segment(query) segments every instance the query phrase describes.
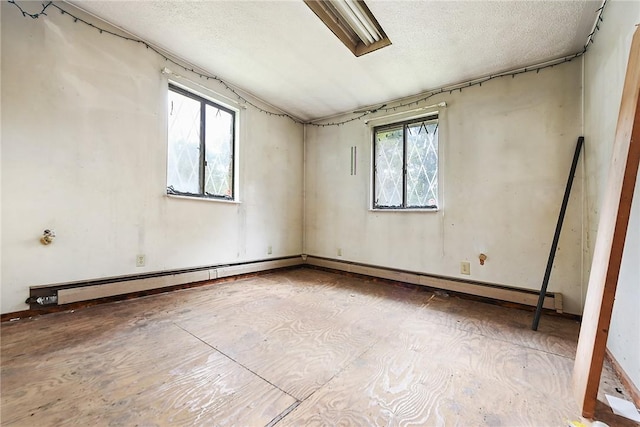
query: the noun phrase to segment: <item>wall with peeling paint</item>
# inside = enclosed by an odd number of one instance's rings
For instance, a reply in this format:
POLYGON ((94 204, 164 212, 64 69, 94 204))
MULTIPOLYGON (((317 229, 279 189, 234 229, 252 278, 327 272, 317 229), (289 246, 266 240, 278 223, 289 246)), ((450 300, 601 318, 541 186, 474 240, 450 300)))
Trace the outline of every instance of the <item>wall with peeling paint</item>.
MULTIPOLYGON (((438 95, 430 100, 435 104, 445 100, 448 106, 440 110, 440 187, 442 208, 437 212, 370 211, 371 177, 371 128, 360 120, 338 127, 307 127, 305 206, 305 252, 310 255, 339 259, 436 275, 539 290, 543 277, 577 138, 581 133, 581 61, 578 60, 538 72, 499 79, 455 93, 438 95), (357 176, 350 175, 350 146, 356 146, 358 151, 357 176), (460 275, 460 261, 471 262, 471 275, 460 275), (479 262, 480 252, 489 257, 482 267, 479 262)), ((574 185, 548 290, 563 293, 566 312, 579 314, 582 310, 584 289, 582 276, 582 170, 580 165, 574 185)))
MULTIPOLYGON (((603 17, 604 21, 594 43, 585 58, 585 126, 586 150, 586 213, 585 278, 589 275, 601 209, 607 182, 609 167, 632 36, 640 19, 640 3, 612 1, 607 4, 603 17)), ((640 177, 638 177, 623 255, 607 346, 616 359, 638 388, 640 388, 640 313, 637 308, 640 301, 640 177)))
MULTIPOLYGON (((252 109, 240 110, 240 204, 166 197, 166 76, 160 74, 165 62, 143 46, 104 36, 53 12, 45 19, 17 19, 18 9, 2 1, 2 82, 2 236, 1 309, 3 313, 27 309, 24 301, 29 295, 29 286, 262 259, 300 254, 302 247, 302 190, 303 128, 287 119, 269 117, 252 109), (58 233, 54 243, 46 247, 38 243, 44 229, 49 228, 58 233), (146 254, 146 267, 136 268, 136 254, 146 254)), ((208 86, 215 92, 228 93, 211 82, 208 86)))

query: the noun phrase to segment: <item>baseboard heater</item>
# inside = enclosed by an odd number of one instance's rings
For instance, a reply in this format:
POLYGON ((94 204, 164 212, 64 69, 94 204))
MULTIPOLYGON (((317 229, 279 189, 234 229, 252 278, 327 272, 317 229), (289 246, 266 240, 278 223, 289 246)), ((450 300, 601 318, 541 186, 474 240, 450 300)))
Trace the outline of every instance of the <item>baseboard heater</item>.
POLYGON ((27 301, 31 309, 55 305, 60 305, 157 289, 174 286, 207 281, 233 276, 302 265, 304 260, 299 256, 233 264, 210 266, 181 270, 175 270, 128 276, 123 276, 110 278, 30 287, 30 296, 27 301))
MULTIPOLYGON (((210 266, 181 270, 174 270, 136 275, 30 287, 30 296, 27 301, 31 309, 79 302, 194 283, 209 281, 227 277, 302 265, 308 265, 433 288, 532 306, 537 306, 538 292, 531 290, 441 277, 394 269, 307 255, 289 257, 233 264, 210 266)), ((562 313, 562 293, 547 293, 542 307, 562 313)))
MULTIPOLYGON (((428 275, 418 273, 338 260, 307 255, 303 255, 306 264, 324 268, 396 281, 482 297, 532 306, 537 306, 539 292, 533 290, 490 284, 486 283, 454 279, 428 275)), ((563 307, 561 293, 547 293, 542 307, 562 313, 563 307)))

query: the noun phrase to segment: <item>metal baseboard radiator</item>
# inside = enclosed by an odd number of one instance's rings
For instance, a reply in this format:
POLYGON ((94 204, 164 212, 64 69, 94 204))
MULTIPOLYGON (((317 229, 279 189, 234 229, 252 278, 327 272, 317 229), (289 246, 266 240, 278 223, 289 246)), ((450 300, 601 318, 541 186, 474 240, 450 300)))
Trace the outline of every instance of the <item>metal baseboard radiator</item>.
POLYGON ((227 277, 301 265, 303 261, 300 256, 233 264, 205 267, 183 270, 175 270, 138 275, 117 277, 30 287, 30 297, 25 301, 34 309, 41 307, 66 304, 164 288, 174 286, 214 280, 227 277))
MULTIPOLYGON (((417 273, 338 260, 307 255, 303 255, 306 264, 341 271, 369 276, 433 288, 498 300, 533 306, 537 305, 539 293, 533 290, 469 281, 433 276, 417 273)), ((542 307, 563 313, 562 293, 555 293, 547 293, 542 307)))
MULTIPOLYGON (((85 301, 194 283, 210 281, 227 277, 301 265, 308 265, 417 285, 532 306, 536 306, 538 299, 538 293, 532 290, 501 286, 470 281, 432 276, 424 274, 307 255, 243 263, 158 272, 132 276, 126 276, 30 287, 30 296, 26 302, 34 309, 85 301)), ((561 313, 563 309, 562 293, 547 293, 542 307, 561 313)))

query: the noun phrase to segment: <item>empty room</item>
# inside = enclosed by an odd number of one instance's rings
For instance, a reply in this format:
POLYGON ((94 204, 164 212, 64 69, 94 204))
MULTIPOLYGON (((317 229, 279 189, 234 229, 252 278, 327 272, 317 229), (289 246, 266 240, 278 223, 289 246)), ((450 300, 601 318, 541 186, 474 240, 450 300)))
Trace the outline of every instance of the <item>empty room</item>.
POLYGON ((640 1, 518 1, 272 0, 254 1, 51 1, 1 0, 0 171, 1 424, 5 426, 286 426, 290 425, 537 426, 632 426, 640 424, 640 185, 636 185, 640 146, 640 1))

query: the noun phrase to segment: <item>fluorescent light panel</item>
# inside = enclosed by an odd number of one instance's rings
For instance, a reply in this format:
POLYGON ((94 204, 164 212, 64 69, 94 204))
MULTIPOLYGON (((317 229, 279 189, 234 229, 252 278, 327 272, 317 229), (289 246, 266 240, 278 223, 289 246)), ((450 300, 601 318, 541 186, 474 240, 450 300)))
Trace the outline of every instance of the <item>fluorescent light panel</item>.
POLYGON ((362 0, 304 0, 307 5, 321 20, 352 52, 357 57, 392 44, 376 19, 362 0))

